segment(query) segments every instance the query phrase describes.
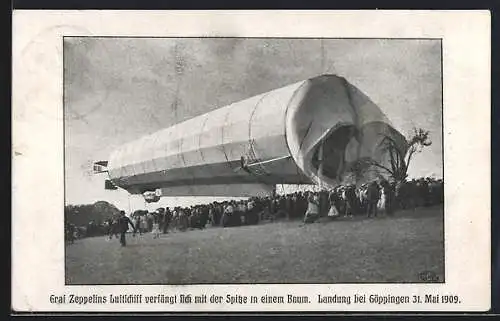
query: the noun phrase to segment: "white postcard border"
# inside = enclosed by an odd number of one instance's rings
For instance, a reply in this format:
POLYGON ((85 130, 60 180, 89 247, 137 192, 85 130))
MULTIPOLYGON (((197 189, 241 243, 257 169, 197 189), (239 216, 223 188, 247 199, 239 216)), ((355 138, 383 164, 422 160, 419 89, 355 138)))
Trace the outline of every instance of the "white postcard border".
POLYGON ((12 160, 13 200, 12 223, 12 308, 17 311, 264 311, 487 311, 490 307, 490 14, 486 11, 251 11, 33 11, 17 10, 13 12, 12 160), (444 113, 445 245, 445 284, 238 285, 132 286, 64 286, 63 210, 64 206, 62 75, 62 36, 221 37, 298 37, 363 38, 441 38, 443 47, 444 113), (49 295, 170 294, 196 294, 228 295, 310 295, 314 304, 177 304, 173 305, 153 304, 52 304, 49 295), (396 296, 401 295, 448 294, 460 296, 461 304, 420 304, 416 305, 386 304, 335 305, 315 303, 317 295, 339 294, 352 295, 359 293, 396 296))

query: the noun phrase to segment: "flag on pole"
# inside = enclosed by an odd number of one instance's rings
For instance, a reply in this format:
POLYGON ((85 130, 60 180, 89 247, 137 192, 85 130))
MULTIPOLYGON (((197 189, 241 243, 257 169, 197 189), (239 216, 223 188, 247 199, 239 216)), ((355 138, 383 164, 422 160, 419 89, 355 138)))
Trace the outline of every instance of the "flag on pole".
POLYGON ((94 174, 97 174, 107 172, 107 169, 108 161, 97 161, 93 163, 93 170, 94 174))

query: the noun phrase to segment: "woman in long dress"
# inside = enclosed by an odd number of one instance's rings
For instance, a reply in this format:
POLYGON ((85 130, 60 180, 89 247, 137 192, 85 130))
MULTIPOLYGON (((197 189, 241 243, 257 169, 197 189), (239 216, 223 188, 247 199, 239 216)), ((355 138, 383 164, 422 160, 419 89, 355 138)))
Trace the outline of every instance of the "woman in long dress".
POLYGON ((378 202, 377 206, 379 210, 380 211, 384 213, 385 213, 386 207, 386 197, 387 197, 386 193, 386 189, 383 187, 381 190, 380 198, 378 202))
POLYGON ((335 202, 336 204, 335 199, 334 197, 330 197, 330 208, 328 212, 327 216, 331 219, 337 218, 339 216, 339 212, 337 208, 336 207, 335 202))
POLYGON ((305 214, 304 219, 304 223, 313 223, 319 216, 319 201, 317 196, 314 196, 310 195, 308 199, 308 207, 305 214))
POLYGON ((132 221, 133 223, 134 229, 133 233, 133 237, 135 237, 138 230, 140 233, 140 220, 138 216, 137 215, 133 215, 132 221))
POLYGON ((161 234, 160 227, 160 215, 159 213, 155 213, 155 215, 153 215, 153 227, 152 232, 154 240, 155 239, 160 237, 160 232, 161 234))
POLYGON ((144 214, 140 216, 140 231, 141 229, 142 233, 145 233, 147 230, 147 219, 146 214, 144 214))

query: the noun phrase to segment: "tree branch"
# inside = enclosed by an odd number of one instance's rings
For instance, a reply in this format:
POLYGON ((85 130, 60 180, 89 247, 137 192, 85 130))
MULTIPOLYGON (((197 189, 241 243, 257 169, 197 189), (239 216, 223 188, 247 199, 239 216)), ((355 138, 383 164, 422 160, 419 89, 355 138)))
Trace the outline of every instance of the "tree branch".
POLYGON ((394 172, 396 168, 397 168, 395 162, 395 156, 394 149, 392 146, 389 150, 390 161, 391 163, 391 168, 394 172))
POLYGON ((370 165, 386 170, 389 174, 394 175, 394 172, 389 169, 386 167, 372 160, 370 160, 369 163, 370 165))
POLYGON ((385 142, 385 140, 388 140, 389 142, 389 146, 391 146, 392 145, 401 158, 404 158, 404 156, 402 153, 402 151, 398 148, 398 144, 397 143, 393 138, 388 136, 389 135, 381 134, 384 137, 382 141, 381 140, 381 144, 385 142))
POLYGON ((408 168, 411 160, 412 158, 412 157, 416 151, 416 148, 413 146, 412 146, 408 153, 408 157, 406 161, 406 168, 408 168))

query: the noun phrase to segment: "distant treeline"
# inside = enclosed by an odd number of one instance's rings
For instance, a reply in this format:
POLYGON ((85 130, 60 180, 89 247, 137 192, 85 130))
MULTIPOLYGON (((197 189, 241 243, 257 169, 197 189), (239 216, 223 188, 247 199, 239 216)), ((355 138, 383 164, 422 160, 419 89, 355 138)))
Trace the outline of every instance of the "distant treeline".
POLYGON ((72 224, 76 226, 87 226, 89 222, 93 222, 97 225, 103 224, 106 219, 113 217, 119 214, 119 209, 113 205, 105 201, 99 201, 93 204, 75 205, 65 205, 65 224, 72 224))

